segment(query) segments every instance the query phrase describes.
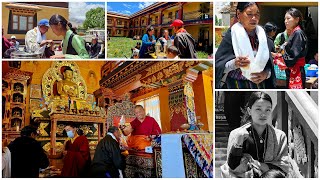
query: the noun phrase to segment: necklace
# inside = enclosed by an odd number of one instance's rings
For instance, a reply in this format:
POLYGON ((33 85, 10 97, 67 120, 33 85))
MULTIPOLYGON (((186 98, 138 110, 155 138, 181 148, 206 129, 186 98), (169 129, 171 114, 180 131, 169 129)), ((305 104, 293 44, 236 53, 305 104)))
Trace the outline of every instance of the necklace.
POLYGON ((251 125, 251 129, 253 133, 254 142, 256 149, 256 154, 259 162, 264 162, 265 157, 266 145, 265 140, 266 142, 268 131, 268 126, 266 126, 266 131, 264 140, 260 135, 259 137, 259 141, 262 145, 263 142, 264 146, 263 154, 262 158, 264 159, 260 160, 259 153, 259 151, 258 146, 256 142, 258 141, 256 141, 255 132, 254 133, 253 129, 251 125))

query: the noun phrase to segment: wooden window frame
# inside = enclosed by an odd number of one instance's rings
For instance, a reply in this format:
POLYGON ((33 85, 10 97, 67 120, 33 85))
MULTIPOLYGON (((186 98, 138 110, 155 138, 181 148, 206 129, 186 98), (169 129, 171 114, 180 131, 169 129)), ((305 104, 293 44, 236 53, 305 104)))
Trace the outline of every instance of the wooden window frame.
MULTIPOLYGON (((8 30, 8 34, 26 34, 30 29, 28 29, 29 24, 32 24, 30 23, 29 22, 29 17, 32 17, 32 16, 21 15, 17 14, 13 14, 12 11, 13 10, 10 10, 9 15, 8 30), (20 29, 19 25, 20 27, 20 16, 23 16, 27 17, 27 21, 26 26, 27 24, 27 30, 18 30, 20 29), (18 29, 13 29, 13 16, 16 15, 18 16, 18 29)), ((36 12, 33 16, 33 22, 32 21, 33 27, 31 29, 35 27, 37 26, 37 14, 36 12)))

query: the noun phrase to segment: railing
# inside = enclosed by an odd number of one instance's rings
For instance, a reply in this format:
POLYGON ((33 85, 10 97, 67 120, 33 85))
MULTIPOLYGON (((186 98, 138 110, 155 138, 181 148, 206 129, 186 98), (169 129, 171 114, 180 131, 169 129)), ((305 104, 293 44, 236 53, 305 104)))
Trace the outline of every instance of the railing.
POLYGON ((171 23, 175 20, 174 17, 169 18, 171 17, 163 17, 162 22, 162 24, 167 24, 171 23))
POLYGON ((279 92, 277 97, 278 101, 276 109, 278 113, 278 117, 277 118, 280 123, 280 129, 287 133, 288 140, 289 144, 289 148, 290 156, 292 159, 291 165, 297 175, 296 177, 302 176, 307 178, 316 177, 318 173, 318 132, 318 121, 319 117, 318 106, 308 93, 303 91, 289 92, 279 92), (296 132, 302 132, 301 134, 296 132))
POLYGON ((124 27, 124 24, 116 24, 116 27, 124 27))
POLYGON ((205 13, 204 12, 196 11, 187 12, 183 14, 183 20, 186 21, 199 20, 203 20, 212 19, 213 17, 213 11, 211 8, 211 10, 205 13))

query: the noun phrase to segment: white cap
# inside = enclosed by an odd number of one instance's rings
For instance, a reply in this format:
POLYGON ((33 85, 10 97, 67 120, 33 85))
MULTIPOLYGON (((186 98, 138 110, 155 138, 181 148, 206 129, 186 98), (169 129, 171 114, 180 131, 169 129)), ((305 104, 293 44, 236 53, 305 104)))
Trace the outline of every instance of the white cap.
POLYGON ((16 39, 16 36, 12 35, 11 38, 12 39, 16 39))

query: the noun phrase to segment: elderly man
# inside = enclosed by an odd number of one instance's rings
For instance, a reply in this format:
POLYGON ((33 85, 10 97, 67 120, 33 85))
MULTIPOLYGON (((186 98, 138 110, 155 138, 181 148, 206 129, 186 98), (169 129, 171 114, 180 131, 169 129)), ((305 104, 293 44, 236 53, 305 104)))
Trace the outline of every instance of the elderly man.
POLYGON ((38 22, 38 26, 33 29, 29 30, 26 34, 25 38, 26 52, 35 52, 41 48, 42 47, 48 44, 52 44, 54 42, 51 40, 47 40, 45 35, 47 32, 50 26, 49 25, 49 20, 47 19, 42 19, 38 22))
POLYGON ((97 57, 99 54, 101 50, 101 46, 98 42, 98 37, 94 35, 92 38, 91 44, 92 42, 90 49, 90 53, 89 51, 90 58, 97 58, 97 57))
POLYGON ((136 118, 131 122, 130 123, 131 126, 123 126, 125 125, 120 126, 120 128, 125 136, 126 136, 130 134, 132 135, 128 138, 128 147, 140 150, 144 150, 145 148, 146 147, 151 145, 151 142, 149 136, 153 135, 157 135, 161 134, 161 130, 158 124, 155 119, 151 117, 146 115, 144 108, 140 105, 136 105, 134 109, 135 114, 136 118))
POLYGON ((123 167, 124 169, 124 162, 122 159, 119 142, 120 138, 120 133, 118 128, 114 126, 113 126, 108 129, 108 133, 107 134, 98 144, 96 148, 93 160, 91 167, 91 177, 110 178, 114 178, 123 177, 122 172, 123 167))
POLYGON ((11 41, 9 42, 12 42, 16 50, 19 50, 19 42, 16 40, 16 36, 12 35, 14 36, 11 36, 11 41))
POLYGON ((173 23, 169 26, 173 27, 173 29, 176 34, 175 38, 174 39, 174 46, 176 46, 178 48, 179 52, 179 57, 182 59, 188 59, 186 58, 193 59, 197 59, 197 57, 195 47, 195 41, 193 37, 183 28, 182 27, 184 23, 179 19, 177 19, 173 21, 173 23))

